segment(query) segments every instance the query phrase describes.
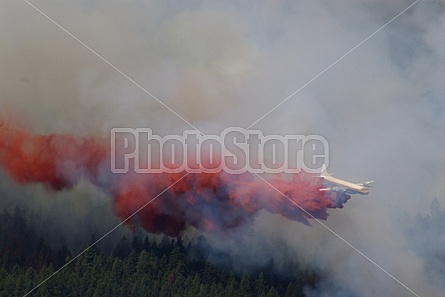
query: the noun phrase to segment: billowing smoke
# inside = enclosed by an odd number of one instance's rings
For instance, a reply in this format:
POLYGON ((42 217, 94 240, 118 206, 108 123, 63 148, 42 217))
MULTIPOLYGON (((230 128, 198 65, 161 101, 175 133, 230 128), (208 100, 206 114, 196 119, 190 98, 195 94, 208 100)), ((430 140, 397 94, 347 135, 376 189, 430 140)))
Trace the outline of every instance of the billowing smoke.
MULTIPOLYGON (((412 228, 407 238, 398 216, 427 217, 434 196, 444 206, 445 154, 445 89, 443 81, 445 74, 445 2, 441 0, 420 1, 252 127, 266 134, 320 134, 328 140, 331 154, 330 170, 338 177, 355 182, 374 179, 375 185, 368 196, 353 197, 343 210, 329 209, 315 215, 320 218, 329 213, 327 226, 421 296, 443 296, 443 289, 428 276, 429 265, 445 254, 445 248, 437 245, 430 254, 412 251, 441 234, 440 224, 418 224, 433 229, 412 228)), ((127 1, 97 0, 65 1, 44 0, 32 2, 45 13, 152 94, 206 134, 217 134, 227 126, 247 127, 374 32, 413 2, 408 0, 270 1, 157 1, 145 0, 127 1)), ((17 186, 6 174, 4 164, 0 177, 1 206, 13 207, 17 201, 42 212, 49 222, 47 226, 62 226, 73 241, 80 237, 80 221, 103 234, 118 222, 109 201, 123 201, 113 190, 107 182, 114 181, 97 167, 95 156, 103 154, 104 145, 112 127, 149 127, 158 135, 179 134, 191 127, 129 81, 24 2, 7 0, 0 3, 0 110, 7 109, 28 119, 22 131, 34 131, 35 135, 74 135, 72 151, 66 150, 67 157, 77 159, 76 150, 89 152, 78 156, 83 163, 64 164, 80 175, 66 176, 50 173, 55 164, 45 163, 49 172, 27 172, 22 181, 50 179, 48 187, 73 186, 71 190, 48 193, 38 186, 17 186)), ((269 205, 269 211, 260 211, 254 215, 253 231, 243 243, 221 240, 215 231, 207 234, 211 243, 246 267, 273 257, 276 263, 286 262, 282 246, 287 245, 301 262, 330 271, 329 279, 312 293, 316 296, 410 296, 410 292, 314 220, 310 228, 289 218, 291 213, 302 215, 280 197, 290 213, 269 205)), ((232 188, 217 188, 229 197, 231 192, 249 189, 240 185, 253 177, 228 180, 225 175, 203 176, 186 177, 189 185, 231 184, 232 188)), ((145 198, 129 208, 118 211, 120 217, 124 217, 143 202, 145 198)), ((135 183, 134 190, 147 191, 143 186, 150 179, 146 177, 135 183)), ((181 196, 175 187, 161 201, 181 196)), ((203 190, 217 196, 221 193, 208 185, 203 190)), ((435 267, 436 279, 443 279, 442 269, 435 267)), ((247 183, 265 189, 254 179, 247 183)), ((40 141, 52 144, 51 140, 43 136, 40 141)), ((135 223, 141 223, 142 217, 135 217, 135 223)), ((197 196, 205 203, 208 196, 197 196)), ((262 198, 251 202, 266 203, 262 198)))
POLYGON ((114 197, 114 208, 117 215, 124 220, 132 216, 131 223, 140 225, 149 232, 180 236, 188 226, 193 226, 199 230, 208 232, 217 231, 225 234, 233 229, 253 226, 254 218, 262 210, 281 215, 289 219, 309 224, 308 218, 327 219, 327 208, 341 207, 350 196, 320 191, 322 187, 321 179, 311 175, 302 173, 285 176, 279 175, 269 180, 276 190, 260 179, 255 179, 252 173, 233 175, 222 172, 218 173, 161 173, 145 174, 139 173, 113 174, 110 167, 110 150, 106 147, 107 142, 89 138, 78 138, 65 134, 36 135, 11 127, 9 123, 0 122, 0 167, 19 183, 40 183, 55 191, 70 189, 82 180, 92 183, 114 197))

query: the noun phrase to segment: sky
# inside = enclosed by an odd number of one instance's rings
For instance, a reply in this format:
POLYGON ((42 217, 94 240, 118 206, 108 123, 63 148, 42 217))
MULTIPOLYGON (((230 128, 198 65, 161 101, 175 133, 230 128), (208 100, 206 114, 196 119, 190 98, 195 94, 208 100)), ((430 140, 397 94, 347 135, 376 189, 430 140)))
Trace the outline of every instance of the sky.
MULTIPOLYGON (((369 196, 354 196, 341 210, 330 210, 328 220, 323 222, 330 230, 313 220, 311 227, 268 213, 261 213, 255 220, 255 233, 240 243, 227 243, 209 234, 209 239, 214 245, 249 264, 269 257, 282 258, 280 246, 284 241, 301 261, 331 271, 329 279, 308 295, 313 296, 415 296, 406 287, 421 296, 443 296, 443 288, 425 277, 425 261, 412 250, 397 218, 401 215, 426 214, 435 196, 444 205, 445 158, 443 152, 445 144, 444 85, 442 81, 445 76, 445 1, 420 1, 388 24, 383 26, 414 2, 405 0, 383 1, 281 1, 85 1, 65 2, 44 0, 29 2, 63 28, 57 26, 25 1, 1 0, 0 8, 0 115, 37 134, 58 133, 107 137, 112 127, 149 127, 161 135, 180 133, 192 125, 207 134, 217 134, 230 125, 262 130, 266 134, 318 134, 328 139, 330 150, 330 170, 338 177, 353 181, 376 180, 369 196), (383 269, 377 266, 339 238, 348 242, 383 269), (287 98, 285 102, 262 118, 267 113, 287 98), (165 104, 183 119, 157 101, 165 104)), ((74 231, 77 220, 88 221, 99 233, 119 222, 112 214, 110 198, 90 185, 82 183, 70 191, 50 193, 36 185, 18 186, 4 175, 0 175, 0 206, 10 207, 18 202, 43 212, 49 221, 58 219, 74 238, 89 230, 74 231)))

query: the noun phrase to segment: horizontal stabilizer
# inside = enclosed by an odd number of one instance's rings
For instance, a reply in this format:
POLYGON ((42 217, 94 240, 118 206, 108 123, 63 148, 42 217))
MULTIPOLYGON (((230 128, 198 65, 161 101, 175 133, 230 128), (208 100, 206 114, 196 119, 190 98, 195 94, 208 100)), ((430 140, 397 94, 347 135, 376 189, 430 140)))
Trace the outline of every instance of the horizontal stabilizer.
POLYGON ((359 184, 359 185, 370 188, 374 182, 373 180, 365 182, 359 184))
POLYGON ((332 188, 322 188, 324 189, 319 189, 319 191, 332 191, 332 188))

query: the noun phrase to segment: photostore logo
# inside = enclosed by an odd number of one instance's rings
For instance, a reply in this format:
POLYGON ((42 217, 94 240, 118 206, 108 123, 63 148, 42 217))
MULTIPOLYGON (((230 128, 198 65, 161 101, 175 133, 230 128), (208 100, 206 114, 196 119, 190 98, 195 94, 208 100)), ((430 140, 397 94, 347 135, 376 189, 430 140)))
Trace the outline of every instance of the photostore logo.
POLYGON ((229 127, 219 135, 202 135, 194 130, 185 130, 182 135, 172 135, 164 136, 154 135, 150 128, 115 128, 111 130, 111 169, 113 173, 125 173, 132 171, 139 173, 176 173, 185 171, 192 173, 214 173, 222 171, 233 174, 239 174, 247 172, 258 173, 298 173, 302 170, 309 173, 319 173, 323 164, 329 165, 329 150, 328 143, 325 138, 319 135, 270 135, 264 136, 261 130, 248 130, 238 127, 229 127))

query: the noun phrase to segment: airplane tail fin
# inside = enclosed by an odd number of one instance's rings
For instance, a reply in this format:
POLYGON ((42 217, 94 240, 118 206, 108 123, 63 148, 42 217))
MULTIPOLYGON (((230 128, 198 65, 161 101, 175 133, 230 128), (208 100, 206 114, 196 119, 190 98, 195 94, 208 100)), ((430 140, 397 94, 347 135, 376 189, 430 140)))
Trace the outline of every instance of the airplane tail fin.
POLYGON ((320 175, 320 177, 327 176, 331 176, 331 174, 327 171, 327 167, 326 164, 323 164, 321 168, 320 175))

